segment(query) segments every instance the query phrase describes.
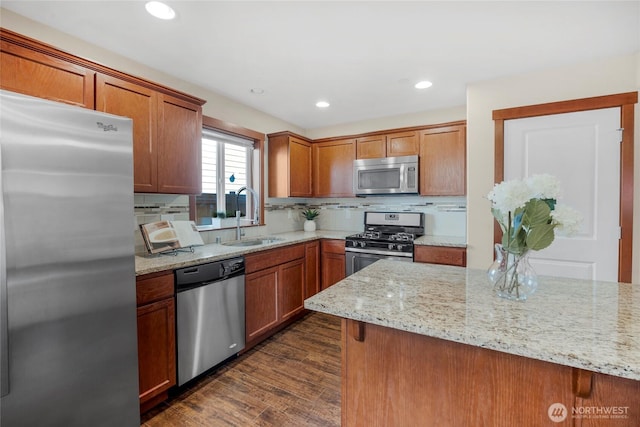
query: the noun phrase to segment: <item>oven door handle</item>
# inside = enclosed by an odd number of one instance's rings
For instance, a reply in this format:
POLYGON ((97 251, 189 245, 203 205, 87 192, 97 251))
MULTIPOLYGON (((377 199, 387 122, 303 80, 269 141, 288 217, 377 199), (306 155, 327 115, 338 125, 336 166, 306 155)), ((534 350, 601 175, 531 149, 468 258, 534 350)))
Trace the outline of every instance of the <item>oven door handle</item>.
POLYGON ((394 252, 382 250, 369 249, 349 248, 345 248, 345 252, 352 252, 366 254, 379 255, 397 257, 402 257, 413 258, 413 252, 394 252))

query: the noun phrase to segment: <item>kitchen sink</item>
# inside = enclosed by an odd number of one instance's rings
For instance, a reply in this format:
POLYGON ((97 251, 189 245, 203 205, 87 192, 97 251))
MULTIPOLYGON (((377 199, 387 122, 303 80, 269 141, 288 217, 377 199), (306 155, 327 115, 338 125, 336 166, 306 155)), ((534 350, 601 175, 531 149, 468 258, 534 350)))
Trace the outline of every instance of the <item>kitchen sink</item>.
POLYGON ((274 237, 266 237, 262 238, 251 239, 231 241, 222 243, 222 245, 229 246, 241 247, 248 246, 255 246, 263 244, 268 244, 282 241, 285 239, 274 237))

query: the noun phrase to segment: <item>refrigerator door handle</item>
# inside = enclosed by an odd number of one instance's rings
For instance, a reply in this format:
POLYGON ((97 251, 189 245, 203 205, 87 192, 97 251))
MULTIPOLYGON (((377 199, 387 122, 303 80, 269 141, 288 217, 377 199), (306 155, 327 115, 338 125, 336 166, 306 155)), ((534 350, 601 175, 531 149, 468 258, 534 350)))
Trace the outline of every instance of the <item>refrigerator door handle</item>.
POLYGON ((9 354, 8 343, 8 313, 7 290, 6 263, 5 225, 4 216, 4 202, 2 176, 2 151, 0 145, 0 384, 0 395, 3 396, 9 394, 9 363, 8 358, 9 354))

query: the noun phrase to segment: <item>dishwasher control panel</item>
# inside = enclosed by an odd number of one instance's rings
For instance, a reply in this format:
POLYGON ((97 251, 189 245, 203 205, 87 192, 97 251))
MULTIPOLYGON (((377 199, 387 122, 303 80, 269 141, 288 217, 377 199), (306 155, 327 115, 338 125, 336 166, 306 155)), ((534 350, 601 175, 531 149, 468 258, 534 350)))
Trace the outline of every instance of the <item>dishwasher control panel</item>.
POLYGON ((223 260, 175 270, 176 286, 176 290, 179 291, 222 280, 244 274, 245 268, 244 258, 242 256, 223 260))

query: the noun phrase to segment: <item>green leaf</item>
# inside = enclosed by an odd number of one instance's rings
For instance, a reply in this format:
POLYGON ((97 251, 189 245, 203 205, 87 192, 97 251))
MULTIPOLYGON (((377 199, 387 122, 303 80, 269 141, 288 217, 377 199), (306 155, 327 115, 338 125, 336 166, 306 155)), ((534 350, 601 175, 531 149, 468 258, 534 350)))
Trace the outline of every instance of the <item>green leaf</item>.
POLYGON ((513 237, 509 239, 507 235, 503 235, 502 245, 504 249, 513 254, 520 255, 524 253, 527 249, 526 241, 527 235, 525 231, 521 229, 518 233, 516 233, 513 237))
POLYGON ((523 217, 522 222, 525 227, 531 229, 541 224, 546 224, 549 222, 550 216, 551 211, 547 203, 542 200, 538 199, 533 199, 526 203, 523 217))
POLYGON ((526 239, 526 244, 530 249, 535 250, 541 250, 551 245, 554 239, 554 224, 541 224, 531 229, 526 239))

